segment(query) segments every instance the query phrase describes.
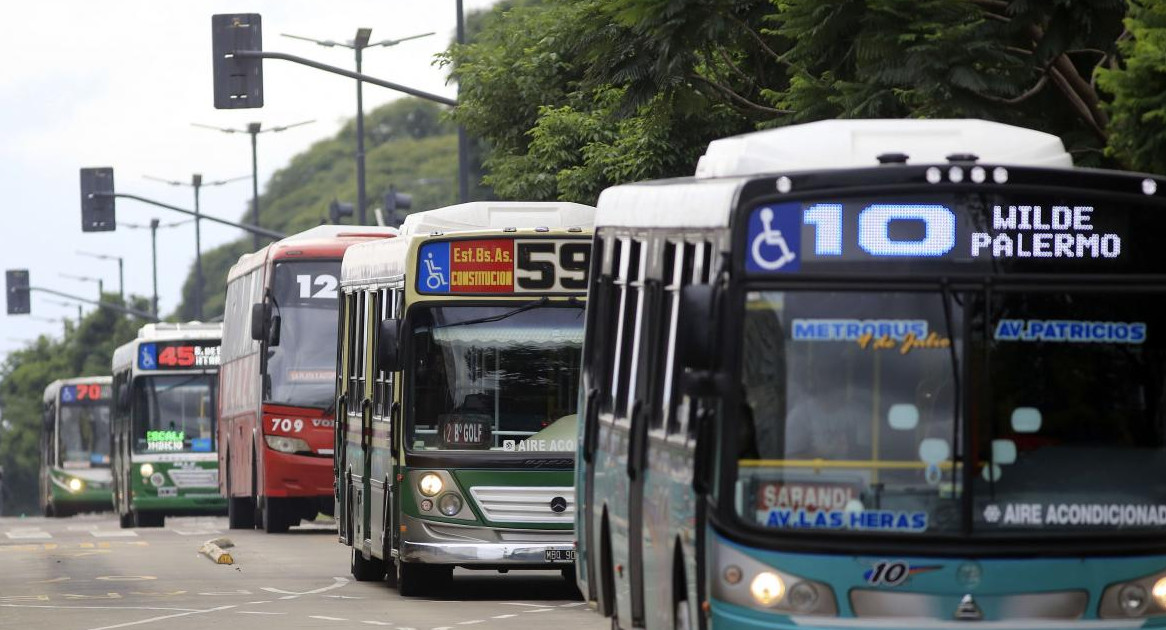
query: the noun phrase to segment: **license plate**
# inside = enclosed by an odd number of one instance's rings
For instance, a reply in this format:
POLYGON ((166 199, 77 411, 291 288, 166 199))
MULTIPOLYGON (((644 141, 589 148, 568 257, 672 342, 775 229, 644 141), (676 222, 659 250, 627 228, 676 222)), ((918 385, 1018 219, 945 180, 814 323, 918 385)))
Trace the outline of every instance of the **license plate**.
POLYGON ((572 549, 566 550, 560 549, 554 550, 545 550, 545 562, 557 562, 574 561, 576 552, 572 549))

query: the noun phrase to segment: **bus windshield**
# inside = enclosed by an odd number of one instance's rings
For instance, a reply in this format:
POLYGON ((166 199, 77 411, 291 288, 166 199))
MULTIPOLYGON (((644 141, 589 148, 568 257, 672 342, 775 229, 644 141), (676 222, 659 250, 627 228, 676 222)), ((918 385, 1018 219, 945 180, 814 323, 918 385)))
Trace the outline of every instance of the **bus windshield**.
POLYGON ((133 396, 134 451, 140 453, 187 452, 214 452, 217 378, 215 374, 189 374, 185 375, 150 376, 135 379, 133 396))
POLYGON ((1166 482, 1147 472, 1166 462, 1166 349, 1152 332, 1166 325, 1166 312, 1159 295, 1045 291, 1020 293, 997 289, 989 295, 975 290, 946 296, 939 292, 749 292, 744 332, 742 373, 746 403, 739 436, 736 513, 757 527, 846 533, 965 534, 992 535, 1137 532, 1166 525, 1166 482), (973 445, 969 458, 963 453, 964 429, 955 423, 957 403, 967 411, 973 445), (964 492, 972 493, 972 515, 964 513, 964 492), (964 464, 972 466, 970 488, 964 488, 964 464))
POLYGON ((337 284, 341 264, 339 260, 276 263, 272 293, 277 307, 272 312, 280 317, 280 345, 269 347, 267 365, 271 385, 264 402, 294 406, 326 408, 333 399, 334 390, 338 295, 337 284))
POLYGON ((59 457, 64 468, 109 467, 110 429, 110 409, 108 405, 78 405, 62 404, 60 408, 58 433, 59 441, 59 457))
POLYGON ((444 306, 414 309, 412 316, 411 419, 407 444, 418 450, 489 450, 522 452, 541 451, 567 452, 575 449, 576 413, 584 318, 582 305, 552 306, 542 301, 524 305, 490 306, 444 306))

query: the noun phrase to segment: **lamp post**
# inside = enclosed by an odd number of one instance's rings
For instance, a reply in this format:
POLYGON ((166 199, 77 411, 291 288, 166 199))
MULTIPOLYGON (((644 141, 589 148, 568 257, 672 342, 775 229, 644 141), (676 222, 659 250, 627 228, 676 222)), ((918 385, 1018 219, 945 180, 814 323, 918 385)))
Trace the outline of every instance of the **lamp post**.
POLYGON ((123 222, 118 222, 118 226, 134 229, 150 229, 151 231, 153 285, 152 308, 152 312, 156 318, 158 315, 158 300, 157 251, 156 240, 158 228, 173 228, 193 221, 193 219, 169 223, 162 225, 158 219, 153 218, 149 225, 145 225, 123 222))
MULTIPOLYGON (((252 209, 252 224, 259 227, 259 204, 257 158, 257 134, 268 132, 278 132, 315 122, 313 119, 288 125, 270 127, 263 130, 261 122, 253 122, 248 124, 246 129, 225 128, 197 123, 191 123, 193 126, 216 130, 226 133, 250 133, 251 142, 253 198, 252 209)), ((253 245, 256 250, 260 248, 259 235, 253 233, 253 245)))
POLYGON ((104 293, 103 286, 103 279, 86 276, 73 275, 64 273, 60 273, 59 275, 64 278, 81 281, 92 282, 97 282, 99 292, 98 299, 99 303, 101 301, 104 293))
MULTIPOLYGON (((434 35, 434 32, 413 35, 397 39, 388 39, 370 44, 371 28, 358 28, 354 39, 346 43, 337 42, 333 40, 322 40, 283 33, 282 36, 312 42, 325 47, 339 46, 352 49, 355 54, 356 73, 361 74, 363 49, 377 46, 390 47, 406 41, 434 35)), ((362 90, 363 82, 359 78, 356 82, 357 109, 356 124, 356 134, 357 200, 358 224, 367 225, 366 208, 364 133, 362 90)))
POLYGON ((144 178, 176 186, 186 185, 192 187, 194 192, 194 215, 196 250, 195 308, 195 319, 199 321, 203 320, 203 274, 201 256, 200 218, 200 189, 204 186, 218 186, 248 178, 243 176, 222 180, 204 182, 201 174, 194 173, 189 183, 178 180, 171 180, 145 175, 144 178))
POLYGON ((70 308, 75 305, 77 309, 77 326, 80 327, 83 317, 82 305, 79 303, 66 302, 66 301, 50 299, 46 299, 45 301, 56 305, 70 308))
POLYGON ((124 291, 124 259, 119 256, 89 253, 90 252, 76 251, 78 255, 86 256, 102 260, 117 260, 119 272, 119 297, 124 300, 125 296, 124 291))

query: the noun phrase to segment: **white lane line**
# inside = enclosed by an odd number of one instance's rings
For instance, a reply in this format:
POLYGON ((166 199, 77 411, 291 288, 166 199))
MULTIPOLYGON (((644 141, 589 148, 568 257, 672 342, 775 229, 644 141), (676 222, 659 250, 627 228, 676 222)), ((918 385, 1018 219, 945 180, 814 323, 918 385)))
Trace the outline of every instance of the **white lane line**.
POLYGON ((175 534, 182 536, 208 535, 213 534, 218 534, 222 533, 221 530, 213 529, 182 530, 177 529, 169 530, 175 534))
POLYGON ((504 615, 500 615, 491 617, 494 619, 503 619, 516 617, 518 615, 510 614, 506 614, 504 615))
POLYGON ((113 630, 120 628, 144 624, 197 614, 202 614, 226 610, 236 607, 232 605, 228 605, 211 609, 183 612, 171 615, 167 615, 150 618, 142 620, 113 625, 94 628, 88 630, 113 630))
POLYGON ((282 612, 256 611, 234 611, 238 614, 268 615, 284 615, 288 613, 282 612))
POLYGON ((98 529, 100 527, 97 525, 71 525, 66 527, 67 531, 90 531, 98 529))
POLYGON ((258 601, 248 602, 249 605, 262 604, 271 603, 271 600, 260 600, 262 601, 258 601))
POLYGON ((91 535, 98 538, 132 537, 138 537, 138 532, 131 530, 91 530, 91 535))
MULTIPOLYGON (((345 586, 350 581, 346 578, 340 577, 333 577, 335 582, 332 585, 304 592, 298 592, 283 590, 271 587, 262 587, 262 590, 274 593, 289 595, 295 597, 312 594, 317 594, 345 586)), ((280 599, 287 599, 286 597, 280 599)))
POLYGON ((64 609, 127 610, 177 611, 191 613, 205 612, 200 609, 194 609, 167 607, 116 606, 76 606, 42 605, 9 604, 0 604, 0 607, 25 608, 64 609))
POLYGON ((340 618, 327 616, 317 615, 310 615, 309 618, 328 621, 346 621, 349 619, 344 618, 340 618))
POLYGON ((298 595, 290 595, 279 598, 282 600, 286 600, 295 599, 299 597, 298 595))
POLYGON ((524 606, 536 608, 544 608, 546 605, 517 602, 500 602, 501 604, 506 605, 524 606))
POLYGON ((368 625, 387 626, 392 625, 391 622, 386 622, 374 620, 366 620, 361 622, 368 625))
POLYGON ((536 613, 552 611, 554 610, 551 608, 539 608, 541 609, 528 610, 522 611, 525 613, 536 613))
POLYGON ((575 602, 577 603, 572 603, 564 604, 560 605, 560 607, 567 608, 580 606, 584 605, 584 602, 575 602))
POLYGON ((5 534, 7 538, 15 540, 48 539, 52 539, 52 534, 44 531, 38 531, 27 530, 23 531, 10 531, 5 534))
POLYGON ((460 622, 458 622, 458 625, 472 625, 482 623, 485 621, 480 619, 478 620, 472 620, 460 622))

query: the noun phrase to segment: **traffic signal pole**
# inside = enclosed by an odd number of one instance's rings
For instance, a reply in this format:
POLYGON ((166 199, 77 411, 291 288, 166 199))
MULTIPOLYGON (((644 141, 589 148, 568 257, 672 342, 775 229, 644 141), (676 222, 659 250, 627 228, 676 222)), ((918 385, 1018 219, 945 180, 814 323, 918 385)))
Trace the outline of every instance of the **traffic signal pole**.
POLYGON ((29 286, 28 290, 50 294, 112 310, 125 314, 135 316, 150 322, 156 322, 161 321, 155 315, 149 312, 108 302, 88 299, 58 291, 41 287, 33 286, 29 286))

